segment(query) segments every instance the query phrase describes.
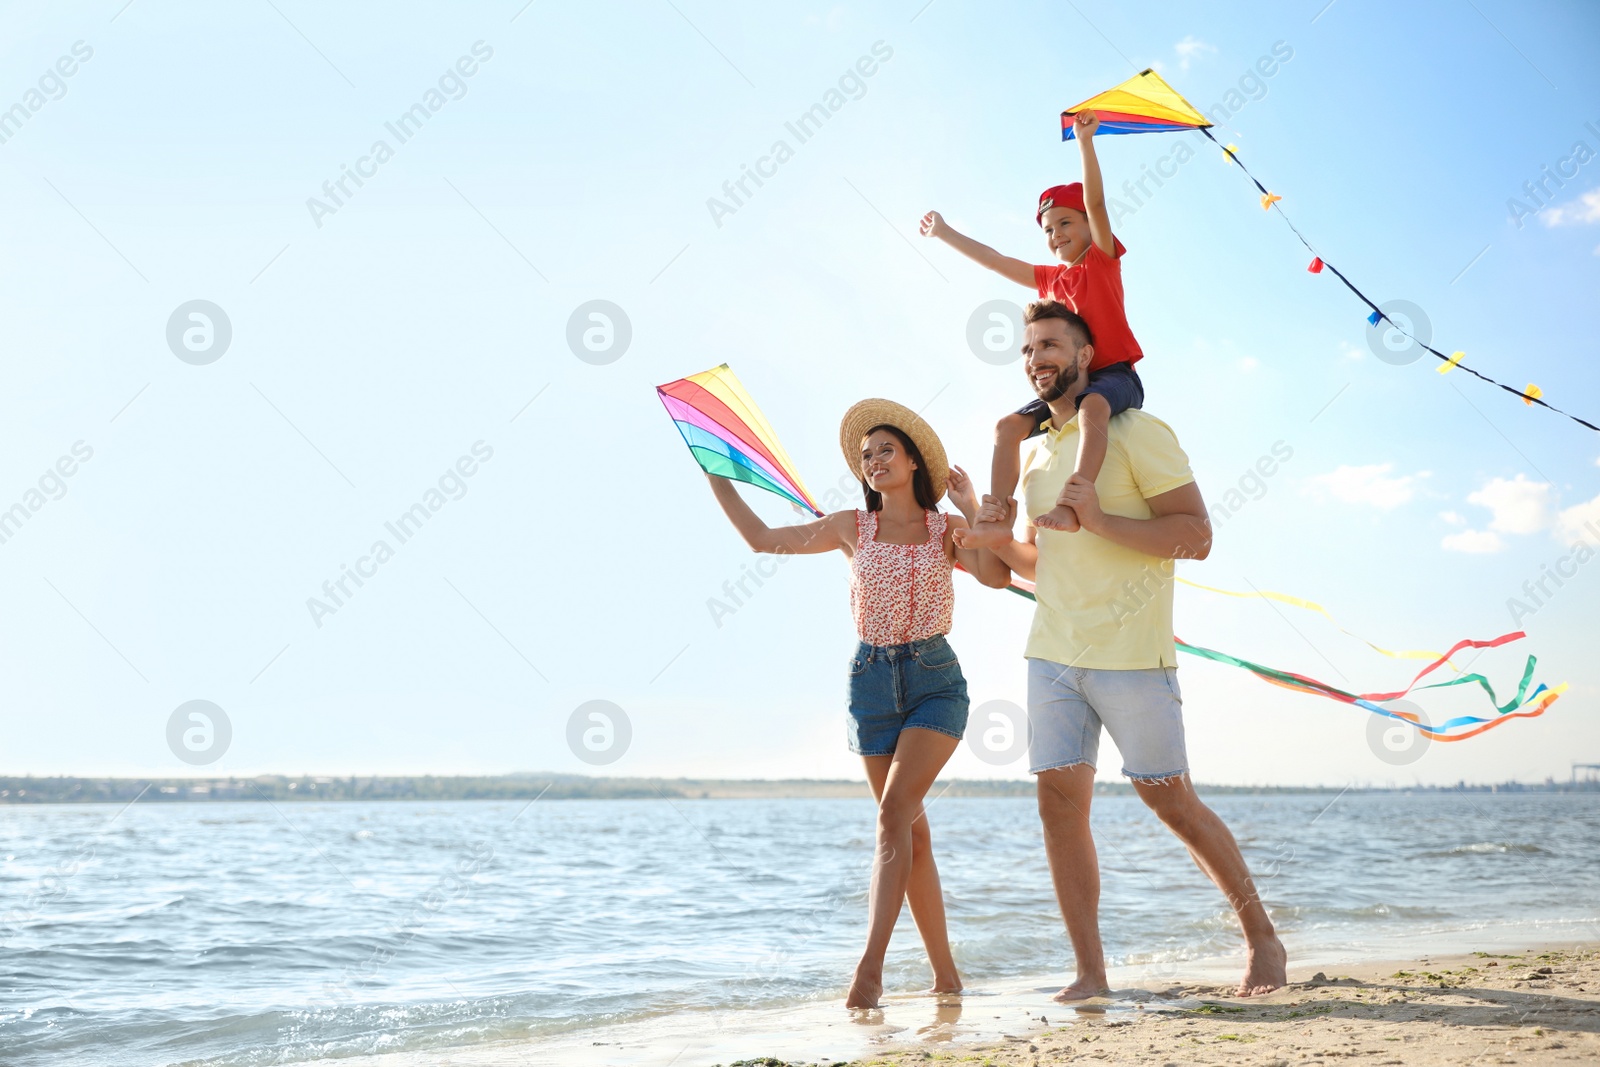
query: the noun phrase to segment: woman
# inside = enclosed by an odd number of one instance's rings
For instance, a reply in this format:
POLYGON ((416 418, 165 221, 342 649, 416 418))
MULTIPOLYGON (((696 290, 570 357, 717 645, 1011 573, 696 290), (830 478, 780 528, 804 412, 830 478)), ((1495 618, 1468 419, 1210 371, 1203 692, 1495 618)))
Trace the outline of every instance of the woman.
POLYGON ((953 610, 952 564, 957 561, 976 575, 977 552, 955 547, 951 533, 968 525, 962 517, 945 515, 935 507, 949 486, 952 501, 968 516, 976 509, 972 486, 962 469, 948 467, 942 444, 929 425, 911 410, 887 400, 873 399, 855 404, 845 415, 839 432, 846 461, 862 481, 866 509, 836 512, 811 523, 772 529, 757 517, 727 479, 710 475, 712 490, 735 527, 754 551, 782 554, 842 550, 851 560, 850 597, 860 643, 850 666, 849 747, 861 756, 879 809, 866 946, 845 1002, 852 1009, 878 1006, 885 953, 903 901, 907 896, 934 973, 932 992, 957 992, 963 987, 949 947, 942 894, 922 799, 960 741, 968 715, 967 688, 957 657, 946 641, 953 610))

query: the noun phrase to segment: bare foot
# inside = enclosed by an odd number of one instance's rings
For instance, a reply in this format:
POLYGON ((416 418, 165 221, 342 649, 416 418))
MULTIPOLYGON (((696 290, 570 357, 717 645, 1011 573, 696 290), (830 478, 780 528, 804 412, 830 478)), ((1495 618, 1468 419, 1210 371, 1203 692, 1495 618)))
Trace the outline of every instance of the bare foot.
POLYGON ((963 988, 963 984, 958 974, 952 972, 945 976, 936 975, 933 984, 926 992, 933 994, 951 994, 960 993, 963 988))
POLYGON ((1105 975, 1101 973, 1081 977, 1055 994, 1052 999, 1058 1002, 1068 1003, 1107 995, 1110 991, 1106 983, 1105 975))
POLYGON ((1050 511, 1040 516, 1034 523, 1036 527, 1064 532, 1077 532, 1080 528, 1080 523, 1073 509, 1066 505, 1058 504, 1050 511))
POLYGON ((997 522, 980 522, 964 531, 958 530, 953 535, 960 547, 971 549, 1000 547, 1012 540, 1012 530, 1003 523, 997 522))
POLYGON ((1247 997, 1269 993, 1286 985, 1286 951, 1277 937, 1273 936, 1270 941, 1257 945, 1250 945, 1247 950, 1247 968, 1237 992, 1238 997, 1247 997))
POLYGON ((852 1009, 866 1009, 877 1008, 882 990, 881 975, 870 975, 859 969, 856 972, 846 999, 846 1007, 852 1009))

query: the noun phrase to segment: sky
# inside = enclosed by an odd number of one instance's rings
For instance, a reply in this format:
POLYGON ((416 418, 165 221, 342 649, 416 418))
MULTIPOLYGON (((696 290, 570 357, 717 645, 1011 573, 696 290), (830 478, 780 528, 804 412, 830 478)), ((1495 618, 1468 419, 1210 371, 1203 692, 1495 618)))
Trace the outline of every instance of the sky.
MULTIPOLYGON (((755 560, 725 522, 652 387, 727 361, 760 403, 815 495, 852 484, 836 445, 838 418, 855 399, 885 395, 924 412, 958 464, 986 472, 994 420, 1030 399, 1018 362, 968 344, 985 304, 1030 296, 916 232, 926 210, 1010 255, 1047 261, 1032 210, 1041 189, 1080 177, 1078 146, 1058 140, 1060 111, 1151 66, 1207 114, 1327 262, 1481 371, 1599 423, 1600 11, 1582 3, 1244 3, 1202 13, 1180 3, 753 5, 672 2, 184 5, 108 2, 8 6, 0 62, 0 191, 7 199, 0 290, 0 509, 23 507, 0 543, 1 773, 90 775, 579 773, 717 777, 862 777, 845 741, 845 666, 854 646, 842 555, 787 560, 721 612, 755 560), (837 109, 802 141, 788 126, 830 100, 837 109), (416 504, 427 521, 389 531, 416 504)), ((1193 133, 1101 139, 1149 411, 1172 425, 1219 520, 1211 558, 1179 565, 1181 578, 1232 590, 1276 590, 1323 604, 1339 625, 1309 610, 1179 587, 1176 627, 1187 641, 1364 691, 1400 689, 1419 662, 1381 656, 1338 626, 1384 648, 1433 650, 1522 628, 1528 638, 1471 660, 1504 694, 1534 654, 1538 680, 1571 687, 1548 712, 1451 745, 1372 737, 1368 712, 1269 686, 1239 670, 1184 657, 1180 671, 1194 779, 1230 784, 1403 784, 1567 778, 1573 761, 1599 762, 1600 434, 1368 335, 1366 308, 1324 271, 1225 156, 1193 133)), ((960 577, 954 632, 981 737, 991 710, 1024 704, 1028 603, 960 577)), ((1026 777, 964 744, 946 772, 960 777, 1026 777)), ((1430 721, 1484 704, 1460 687, 1412 698, 1430 721)), ((797 520, 778 498, 746 493, 770 523, 797 520)), ((1108 740, 1101 775, 1120 767, 1108 740)))

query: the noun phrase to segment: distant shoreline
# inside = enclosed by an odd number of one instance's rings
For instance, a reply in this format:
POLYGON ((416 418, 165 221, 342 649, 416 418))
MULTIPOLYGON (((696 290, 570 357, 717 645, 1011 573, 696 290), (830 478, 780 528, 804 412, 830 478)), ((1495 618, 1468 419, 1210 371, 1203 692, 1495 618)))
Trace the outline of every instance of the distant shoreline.
MULTIPOLYGON (((866 782, 844 779, 735 779, 635 778, 530 773, 495 776, 297 776, 126 778, 0 776, 0 804, 171 802, 268 801, 406 801, 574 799, 657 799, 867 798, 866 782)), ((1201 795, 1333 795, 1343 793, 1598 793, 1600 781, 1560 782, 1549 780, 1543 783, 1458 784, 1445 786, 1249 786, 1196 784, 1201 795)), ((953 779, 936 782, 932 794, 957 797, 1033 797, 1035 787, 1031 777, 1013 780, 953 779)), ((1131 795, 1133 789, 1124 781, 1109 779, 1096 784, 1097 795, 1131 795)))

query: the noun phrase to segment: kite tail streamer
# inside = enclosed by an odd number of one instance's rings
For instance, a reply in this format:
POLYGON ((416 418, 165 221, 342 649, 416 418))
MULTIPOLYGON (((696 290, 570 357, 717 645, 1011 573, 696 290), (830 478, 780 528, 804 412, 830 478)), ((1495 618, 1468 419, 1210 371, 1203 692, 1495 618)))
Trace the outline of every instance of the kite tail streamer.
POLYGON ((1331 272, 1360 300, 1372 310, 1369 319, 1375 326, 1379 321, 1385 321, 1451 368, 1458 368, 1531 404, 1537 404, 1569 419, 1593 431, 1600 432, 1600 426, 1556 407, 1543 399, 1536 387, 1519 389, 1496 380, 1462 363, 1460 353, 1446 354, 1425 343, 1391 319, 1306 239, 1284 212, 1278 200, 1244 165, 1233 146, 1222 146, 1205 126, 1195 127, 1221 149, 1236 164, 1262 195, 1263 206, 1276 211, 1307 250, 1311 252, 1321 266, 1331 272))
MULTIPOLYGON (((1538 717, 1569 688, 1565 683, 1551 689, 1541 684, 1528 693, 1537 660, 1529 655, 1514 698, 1501 705, 1488 680, 1475 672, 1442 682, 1419 686, 1420 681, 1465 648, 1492 648, 1525 638, 1525 632, 1517 631, 1488 640, 1465 639, 1433 658, 1404 689, 1396 692, 1356 694, 1304 675, 1264 665, 1222 652, 1193 645, 1175 637, 1175 648, 1188 654, 1248 671, 1264 681, 1297 692, 1318 696, 1361 708, 1378 715, 1410 723, 1420 733, 1436 741, 1453 742, 1476 736, 1513 718, 1538 717), (1492 717, 1462 715, 1435 726, 1421 723, 1413 712, 1382 707, 1378 701, 1398 700, 1417 689, 1438 688, 1476 682, 1488 696, 1496 714, 1492 717)), ((1011 592, 1034 602, 1037 598, 1034 584, 1015 575, 1007 588, 1011 592)))
MULTIPOLYGON (((1225 653, 1188 644, 1180 639, 1174 639, 1178 649, 1201 658, 1245 669, 1265 681, 1296 691, 1321 696, 1362 708, 1376 714, 1411 723, 1417 731, 1432 740, 1451 742, 1473 737, 1514 718, 1526 718, 1541 715, 1568 688, 1565 683, 1552 690, 1540 684, 1524 703, 1523 691, 1534 668, 1535 658, 1530 655, 1518 698, 1502 708, 1498 707, 1496 717, 1458 716, 1435 727, 1421 723, 1413 712, 1379 706, 1373 699, 1394 699, 1380 694, 1356 695, 1308 677, 1266 666, 1225 653), (1454 732, 1457 727, 1475 724, 1475 728, 1454 732)), ((1454 684, 1471 679, 1465 677, 1443 684, 1454 684)))

